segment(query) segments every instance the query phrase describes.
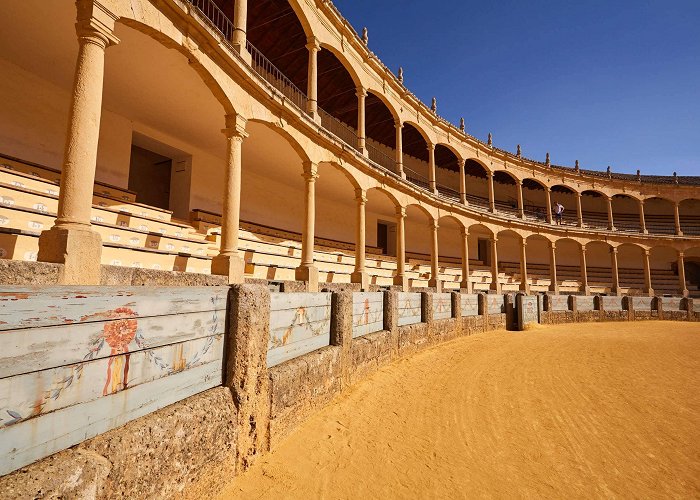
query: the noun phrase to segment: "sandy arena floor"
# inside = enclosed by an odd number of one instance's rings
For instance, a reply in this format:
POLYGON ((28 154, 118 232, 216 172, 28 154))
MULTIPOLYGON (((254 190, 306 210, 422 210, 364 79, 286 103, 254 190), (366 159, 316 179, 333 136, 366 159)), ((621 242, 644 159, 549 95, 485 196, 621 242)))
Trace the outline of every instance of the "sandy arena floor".
POLYGON ((226 487, 221 498, 383 498, 410 498, 539 497, 698 498, 700 494, 700 324, 659 322, 546 326, 526 333, 496 332, 459 339, 430 349, 386 367, 353 388, 298 429, 280 447, 226 487))

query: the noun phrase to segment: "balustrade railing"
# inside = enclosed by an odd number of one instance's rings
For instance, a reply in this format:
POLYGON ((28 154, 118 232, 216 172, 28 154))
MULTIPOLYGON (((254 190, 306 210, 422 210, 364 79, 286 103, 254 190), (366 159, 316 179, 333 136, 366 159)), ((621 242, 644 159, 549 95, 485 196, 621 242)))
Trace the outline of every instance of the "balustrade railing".
POLYGON ((358 140, 356 130, 338 119, 319 107, 318 112, 321 119, 321 123, 322 127, 354 149, 357 149, 357 144, 358 140))
POLYGON ((256 48, 249 42, 247 42, 247 48, 251 56, 252 60, 251 64, 256 73, 280 92, 303 112, 307 112, 308 97, 267 58, 256 48))
POLYGON ((185 0, 195 7, 208 25, 220 32, 225 40, 229 41, 233 38, 234 25, 218 6, 211 0, 185 0))
POLYGON ((366 146, 370 160, 371 160, 382 167, 394 173, 396 169, 396 160, 383 152, 368 142, 366 142, 366 146))

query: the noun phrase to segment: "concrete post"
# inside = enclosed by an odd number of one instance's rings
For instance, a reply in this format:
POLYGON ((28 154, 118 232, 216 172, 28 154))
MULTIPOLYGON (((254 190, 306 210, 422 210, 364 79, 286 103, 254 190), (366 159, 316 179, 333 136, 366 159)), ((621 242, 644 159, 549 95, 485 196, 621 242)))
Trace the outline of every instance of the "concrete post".
POLYGON ((494 178, 493 172, 487 171, 488 183, 489 205, 489 211, 493 213, 496 211, 495 206, 494 178))
POLYGON ((549 290, 555 294, 559 293, 557 272, 556 265, 556 245, 554 241, 550 241, 549 255, 550 259, 549 258, 550 264, 549 263, 550 271, 550 283, 549 290))
POLYGON ((675 234, 681 236, 683 235, 680 222, 679 203, 680 202, 676 202, 674 205, 674 212, 675 230, 675 234))
POLYGON ((307 41, 306 47, 309 51, 308 66, 307 97, 307 111, 315 120, 319 120, 318 113, 318 63, 317 58, 320 47, 319 41, 314 37, 310 37, 307 41))
POLYGON ((687 288, 685 272, 684 259, 684 252, 680 251, 678 253, 678 274, 679 280, 680 292, 683 297, 687 297, 689 293, 687 288))
POLYGON ((439 279, 439 264, 438 260, 439 256, 438 243, 438 232, 439 226, 437 220, 431 220, 429 224, 431 232, 431 277, 428 283, 428 287, 434 287, 438 293, 441 291, 441 282, 439 279))
POLYGON ((583 227, 582 203, 582 194, 578 192, 577 193, 577 221, 578 227, 583 227))
POLYGON ((357 206, 356 229, 355 254, 355 269, 351 276, 351 282, 361 284, 362 290, 366 290, 369 285, 369 277, 366 271, 366 225, 365 218, 367 198, 365 190, 357 188, 355 192, 356 196, 355 198, 357 206))
POLYGON ((234 30, 232 34, 232 45, 237 52, 245 57, 251 57, 247 49, 246 39, 247 35, 247 0, 236 0, 234 3, 234 13, 233 20, 234 30))
POLYGON ((402 207, 398 207, 396 210, 396 224, 397 222, 396 235, 397 239, 396 244, 397 272, 393 279, 394 285, 402 286, 404 291, 407 291, 408 285, 407 279, 405 273, 405 226, 406 210, 402 207))
POLYGON ((383 320, 384 326, 384 330, 389 331, 391 336, 392 355, 392 359, 395 359, 398 355, 399 348, 398 335, 398 293, 393 291, 384 291, 384 315, 383 320))
POLYGON ((580 262, 581 282, 581 286, 580 291, 585 295, 590 295, 590 290, 588 285, 587 274, 586 249, 585 244, 581 244, 580 251, 580 262))
POLYGON ((434 322, 433 305, 433 294, 430 292, 421 292, 421 321, 429 325, 434 322))
POLYGON ((522 238, 521 244, 520 261, 520 267, 521 281, 519 289, 525 293, 525 294, 529 294, 529 289, 527 269, 527 242, 525 238, 522 238))
POLYGON ((296 280, 301 281, 305 281, 309 292, 318 292, 318 270, 314 264, 315 224, 315 183, 318 176, 318 166, 311 162, 304 163, 305 195, 305 211, 304 230, 302 236, 302 261, 300 266, 296 270, 296 280))
POLYGON ((367 155, 366 140, 366 102, 367 92, 364 88, 360 87, 357 90, 356 95, 358 99, 358 144, 357 142, 358 149, 363 155, 367 155))
POLYGON ((694 300, 693 298, 686 298, 685 300, 687 315, 687 320, 690 321, 695 321, 694 300))
POLYGON ((552 224, 553 220, 552 213, 551 190, 552 189, 546 186, 544 190, 545 192, 545 205, 546 203, 545 211, 546 219, 547 223, 552 224))
POLYGON ((224 189, 220 249, 219 254, 212 259, 211 270, 212 274, 227 276, 229 284, 243 283, 244 277, 245 263, 238 250, 239 240, 240 210, 242 159, 242 145, 244 138, 248 136, 245 132, 246 120, 239 115, 228 115, 226 119, 227 128, 222 131, 227 139, 227 159, 224 189))
POLYGON ((640 225, 640 232, 644 234, 648 234, 648 231, 645 224, 644 202, 644 200, 639 200, 640 225))
POLYGON ((429 143, 427 145, 429 160, 429 190, 435 194, 439 193, 438 192, 436 182, 436 175, 435 152, 435 144, 429 143))
POLYGON ((61 176, 57 218, 53 227, 42 233, 39 239, 38 260, 43 262, 62 263, 63 267, 59 279, 61 284, 100 285, 102 243, 100 235, 92 229, 91 215, 102 105, 105 53, 106 48, 119 42, 113 33, 116 17, 93 2, 83 2, 78 5, 76 30, 79 45, 69 113, 68 127, 61 176))
POLYGON ((524 209, 523 190, 522 181, 518 179, 516 182, 517 195, 518 211, 518 217, 522 219, 525 217, 524 213, 524 209))
POLYGON ((465 166, 466 160, 458 159, 460 182, 459 186, 460 192, 460 202, 463 204, 468 205, 466 198, 466 183, 465 166))
POLYGON ((462 276, 460 286, 460 288, 468 293, 472 294, 472 284, 469 278, 470 274, 469 263, 468 234, 468 232, 463 227, 461 231, 462 241, 462 276))
POLYGON ((397 120, 395 122, 395 128, 396 136, 395 140, 396 146, 396 173, 400 176, 405 179, 406 177, 403 168, 402 136, 402 131, 403 125, 401 121, 397 120))
POLYGON ((617 257, 618 251, 617 247, 611 247, 610 253, 611 259, 612 284, 611 289, 611 293, 615 295, 619 295, 619 280, 618 261, 617 257))
POLYGON ((353 322, 353 291, 332 292, 331 305, 331 313, 330 344, 341 348, 340 361, 342 377, 341 378, 341 388, 350 385, 350 372, 352 336, 353 322))
POLYGON ((498 260, 497 243, 498 239, 494 236, 491 240, 491 263, 492 281, 490 285, 490 290, 497 294, 501 294, 501 285, 498 279, 498 260))
POLYGON ((663 320, 664 318, 663 304, 662 297, 660 296, 656 296, 655 299, 656 308, 657 312, 657 316, 658 320, 663 320))
POLYGON ((608 197, 607 200, 608 222, 608 230, 615 231, 616 229, 614 225, 614 220, 612 204, 612 197, 608 197))
POLYGON ((644 294, 650 297, 654 297, 654 291, 652 287, 651 275, 650 264, 650 249, 643 249, 643 255, 644 281, 644 294))
POLYGON ((236 410, 233 424, 238 431, 236 443, 236 473, 244 472, 260 456, 269 450, 269 420, 270 410, 269 379, 266 360, 269 337, 270 307, 270 294, 265 286, 242 284, 232 286, 230 294, 230 306, 229 327, 226 340, 225 373, 225 385, 231 389, 236 410))

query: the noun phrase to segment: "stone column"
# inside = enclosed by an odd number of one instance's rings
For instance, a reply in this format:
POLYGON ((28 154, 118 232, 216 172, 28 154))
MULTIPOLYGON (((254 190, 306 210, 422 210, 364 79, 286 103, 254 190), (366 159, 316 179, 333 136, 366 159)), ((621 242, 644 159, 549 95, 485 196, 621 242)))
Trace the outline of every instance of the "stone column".
POLYGON ((435 144, 428 143, 427 147, 429 159, 429 190, 435 194, 439 193, 437 190, 436 179, 435 150, 435 144))
POLYGON ((318 111, 318 65, 317 58, 320 47, 319 41, 314 37, 310 37, 307 41, 306 47, 309 51, 308 68, 307 95, 307 111, 315 120, 319 120, 318 111))
POLYGON ((466 183, 465 166, 466 160, 458 159, 460 180, 459 189, 460 187, 460 203, 467 205, 466 194, 466 183))
POLYGON ((556 246, 555 242, 550 242, 550 282, 549 291, 553 292, 554 294, 558 294, 558 282, 556 264, 556 246))
POLYGON ((639 200, 640 222, 640 231, 644 234, 648 234, 648 231, 645 224, 644 204, 644 200, 639 200))
POLYGON ((227 160, 225 174, 221 234, 221 241, 219 254, 213 258, 211 266, 212 274, 227 276, 229 284, 244 283, 244 275, 245 263, 238 250, 239 240, 242 157, 242 142, 248 135, 245 130, 247 120, 239 115, 227 115, 226 120, 227 128, 222 130, 227 139, 227 160))
POLYGON ((583 227, 582 203, 582 194, 580 193, 576 193, 577 195, 577 211, 578 227, 583 227))
POLYGON ((361 87, 357 89, 356 95, 358 98, 358 149, 363 155, 367 155, 366 140, 366 121, 365 117, 366 113, 366 103, 367 91, 361 87))
POLYGON ((552 213, 551 190, 551 188, 547 187, 544 189, 545 193, 545 201, 546 205, 545 210, 546 219, 547 223, 552 224, 553 220, 552 213))
POLYGON ((679 278, 680 292, 683 297, 687 297, 689 293, 686 282, 684 262, 684 252, 680 251, 678 253, 678 274, 679 278))
POLYGON ((607 200, 608 223, 608 230, 613 231, 617 230, 616 229, 614 225, 614 221, 612 203, 612 197, 608 197, 607 200))
POLYGON ((611 257, 612 284, 611 288, 611 292, 615 295, 619 295, 619 280, 618 261, 617 257, 618 251, 617 247, 611 247, 610 253, 611 257))
POLYGON ((522 181, 518 179, 516 182, 517 195, 518 211, 518 217, 522 219, 525 217, 524 212, 524 207, 523 190, 522 181))
POLYGON ((654 291, 652 287, 651 275, 650 264, 650 249, 643 249, 643 254, 644 282, 644 288, 643 292, 648 296, 653 297, 654 295, 654 291))
POLYGON ((249 57, 249 53, 247 49, 246 39, 247 25, 247 0, 235 0, 234 5, 234 15, 233 20, 234 30, 232 34, 232 44, 235 50, 240 54, 249 57))
POLYGON ((525 238, 522 238, 521 243, 520 261, 520 265, 521 283, 519 289, 528 295, 529 289, 527 269, 527 242, 525 238))
POLYGON ((395 128, 396 136, 395 140, 396 144, 396 173, 405 179, 406 177, 403 168, 402 136, 402 131, 403 125, 400 120, 395 120, 395 128))
POLYGON ((683 235, 680 222, 679 206, 679 202, 676 202, 674 206, 674 210, 675 230, 675 234, 681 236, 683 235))
POLYGON ((494 181, 494 176, 493 172, 487 172, 488 182, 489 204, 489 211, 493 213, 495 212, 495 204, 494 181))
POLYGON ((460 289, 466 290, 466 293, 472 293, 472 284, 469 278, 470 273, 469 264, 468 234, 466 229, 462 228, 461 232, 462 240, 462 277, 460 285, 460 289))
POLYGON ((369 283, 369 277, 366 271, 366 231, 365 212, 367 200, 366 192, 362 189, 357 188, 355 192, 356 194, 355 200, 357 205, 356 232, 355 251, 355 269, 351 276, 351 283, 360 283, 363 290, 367 290, 369 283))
POLYGON ((315 183, 318 176, 318 167, 315 163, 309 162, 305 162, 303 176, 305 180, 305 213, 304 228, 302 236, 302 261, 300 266, 295 270, 296 280, 307 282, 307 291, 314 292, 318 291, 318 270, 314 264, 315 224, 315 183))
POLYGON ((430 220, 429 225, 431 232, 431 277, 427 286, 436 288, 437 293, 441 291, 441 282, 439 279, 439 262, 438 233, 439 226, 437 220, 430 220))
POLYGON ((585 295, 590 295, 590 290, 588 285, 587 274, 586 249, 585 244, 581 244, 580 255, 580 260, 581 282, 581 287, 580 291, 585 295))
POLYGON ((100 235, 92 229, 91 216, 101 114, 104 72, 105 52, 106 48, 119 42, 113 33, 116 17, 91 1, 78 4, 78 14, 76 28, 79 47, 71 97, 67 134, 61 176, 57 218, 52 228, 42 233, 39 239, 38 260, 43 262, 62 263, 63 267, 59 279, 61 284, 99 285, 101 278, 101 261, 102 243, 100 235))
POLYGON ((397 207, 396 212, 396 225, 397 223, 396 236, 397 239, 396 244, 397 272, 394 278, 394 285, 402 286, 406 292, 408 283, 405 274, 405 225, 406 211, 404 207, 397 207))
POLYGON ((496 293, 501 293, 501 285, 498 279, 498 261, 497 242, 498 240, 496 236, 491 238, 491 263, 492 281, 490 285, 490 290, 496 293))

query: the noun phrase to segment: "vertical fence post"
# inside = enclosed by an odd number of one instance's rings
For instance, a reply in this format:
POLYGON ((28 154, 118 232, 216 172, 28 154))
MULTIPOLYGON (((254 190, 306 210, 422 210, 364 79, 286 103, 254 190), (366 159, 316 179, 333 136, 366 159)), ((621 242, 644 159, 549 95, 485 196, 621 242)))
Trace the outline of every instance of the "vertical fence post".
POLYGON ((330 344, 341 348, 340 356, 341 372, 341 389, 350 384, 350 351, 352 342, 353 316, 353 291, 332 292, 331 307, 331 321, 330 344))

